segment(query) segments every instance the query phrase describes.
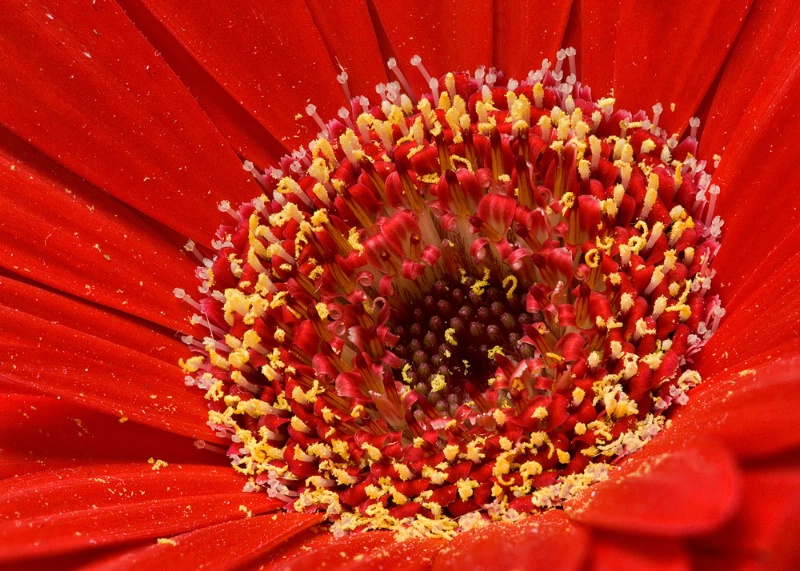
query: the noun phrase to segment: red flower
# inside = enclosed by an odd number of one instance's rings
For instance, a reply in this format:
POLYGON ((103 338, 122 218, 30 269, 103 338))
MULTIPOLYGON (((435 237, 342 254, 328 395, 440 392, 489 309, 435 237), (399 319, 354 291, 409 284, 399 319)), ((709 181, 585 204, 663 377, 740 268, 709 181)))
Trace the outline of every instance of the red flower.
POLYGON ((9 9, 0 43, 2 202, 0 285, 2 416, 0 559, 12 566, 133 565, 225 568, 280 563, 296 566, 419 568, 548 566, 554 568, 741 566, 790 569, 800 559, 794 539, 800 524, 800 402, 796 395, 800 365, 798 224, 798 176, 791 162, 800 127, 795 97, 800 94, 800 17, 793 3, 704 3, 699 7, 576 3, 571 10, 531 5, 370 3, 327 7, 318 2, 270 8, 223 4, 199 8, 127 0, 88 7, 19 5, 9 9), (614 89, 618 106, 636 110, 660 101, 666 106, 660 125, 669 131, 685 130, 693 114, 704 118, 699 156, 708 160, 725 149, 713 181, 721 187, 716 210, 724 218, 724 245, 713 264, 727 317, 695 363, 705 380, 663 433, 611 476, 559 509, 517 524, 495 524, 449 541, 418 540, 396 543, 389 533, 354 534, 338 540, 316 526, 319 516, 282 513, 266 494, 248 494, 221 454, 192 447, 193 440, 209 441, 203 396, 181 386, 182 332, 188 309, 170 294, 175 286, 192 291, 195 262, 179 250, 188 237, 207 246, 219 221, 219 200, 246 201, 259 192, 236 154, 265 167, 319 129, 303 112, 311 100, 325 118, 346 102, 336 76, 344 66, 352 93, 370 93, 372 84, 389 79, 382 62, 394 55, 415 90, 425 83, 407 62, 418 52, 431 75, 491 63, 518 78, 564 44, 578 46, 579 77, 598 95, 614 89))

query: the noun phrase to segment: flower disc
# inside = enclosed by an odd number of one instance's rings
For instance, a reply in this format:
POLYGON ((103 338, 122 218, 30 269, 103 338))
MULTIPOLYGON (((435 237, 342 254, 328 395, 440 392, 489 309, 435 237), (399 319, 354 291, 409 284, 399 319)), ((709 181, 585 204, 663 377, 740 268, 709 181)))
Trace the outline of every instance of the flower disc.
POLYGON ((712 214, 717 190, 695 154, 695 133, 681 141, 658 128, 659 105, 652 116, 613 109, 613 99, 592 100, 590 91, 561 69, 569 51, 562 51, 553 71, 548 62, 519 83, 494 70, 448 74, 418 101, 396 83, 383 86, 383 102, 373 107, 359 97, 312 144, 263 173, 247 163, 265 194, 235 211, 223 203, 234 223, 217 231, 216 257, 199 270, 205 296, 199 303, 176 291, 201 311, 192 321, 209 329, 205 340, 186 339, 199 354, 183 363, 189 383, 206 390, 211 428, 233 442, 227 452, 235 469, 250 477, 246 490, 262 490, 297 511, 325 510, 336 532, 376 527, 446 537, 490 519, 507 519, 554 506, 607 475, 608 464, 639 449, 663 427, 669 407, 686 402, 686 391, 701 380, 686 364, 713 331, 723 314, 717 298, 707 297, 722 222, 712 214))

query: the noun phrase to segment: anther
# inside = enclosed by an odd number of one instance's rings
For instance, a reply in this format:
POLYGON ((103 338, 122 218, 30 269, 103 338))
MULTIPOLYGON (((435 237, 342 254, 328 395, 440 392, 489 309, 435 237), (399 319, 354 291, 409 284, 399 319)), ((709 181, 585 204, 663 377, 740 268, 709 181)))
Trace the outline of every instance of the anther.
MULTIPOLYGON (((224 337, 227 333, 226 331, 216 326, 211 323, 207 316, 203 316, 198 314, 193 314, 190 321, 193 325, 201 325, 206 326, 209 330, 209 332, 220 337, 224 337)), ((186 301, 186 295, 183 299, 186 301)))
POLYGON ((475 70, 474 77, 479 87, 482 87, 483 85, 486 72, 485 71, 485 66, 481 65, 475 70))
POLYGON ((429 81, 429 87, 431 90, 433 97, 434 102, 439 100, 438 81, 438 80, 434 78, 430 78, 429 81))
POLYGON ((311 165, 311 161, 305 148, 301 146, 297 149, 291 153, 292 158, 300 162, 307 167, 311 165))
POLYGON ((393 104, 397 101, 400 94, 401 88, 399 82, 391 82, 386 84, 386 97, 389 102, 393 104))
POLYGON ((201 252, 197 249, 194 241, 190 239, 184 246, 184 250, 193 254, 201 264, 203 261, 204 257, 201 252))
POLYGON ((217 453, 223 454, 227 454, 227 448, 221 446, 210 444, 202 440, 194 440, 194 446, 199 450, 206 450, 217 453))

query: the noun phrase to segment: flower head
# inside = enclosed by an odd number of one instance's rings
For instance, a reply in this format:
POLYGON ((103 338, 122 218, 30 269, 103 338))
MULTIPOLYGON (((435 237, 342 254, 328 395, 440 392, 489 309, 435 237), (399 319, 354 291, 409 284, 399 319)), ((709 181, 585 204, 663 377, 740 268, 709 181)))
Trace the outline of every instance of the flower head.
MULTIPOLYGON (((797 176, 793 143, 800 137, 798 15, 794 2, 704 2, 702 6, 576 3, 537 9, 535 3, 285 3, 265 16, 261 5, 211 3, 196 11, 179 3, 96 2, 86 6, 20 3, 6 12, 0 37, 0 559, 10 565, 315 568, 534 566, 571 569, 602 564, 793 567, 798 516, 797 176), (615 197, 587 194, 577 153, 571 203, 529 154, 523 167, 516 158, 521 130, 496 135, 475 129, 475 189, 446 136, 443 146, 426 127, 417 164, 381 161, 396 165, 374 178, 338 146, 339 131, 329 139, 339 166, 349 161, 356 177, 344 182, 369 223, 338 205, 329 188, 332 207, 279 162, 321 128, 312 116, 339 117, 373 161, 383 147, 381 132, 368 125, 369 144, 356 121, 402 73, 417 98, 432 87, 410 60, 421 53, 427 74, 498 68, 522 84, 530 68, 564 46, 575 45, 576 78, 596 95, 614 92, 615 110, 662 107, 657 126, 666 136, 635 126, 656 144, 677 132, 693 138, 690 117, 699 116, 697 160, 716 165, 710 182, 721 189, 708 221, 715 193, 696 179, 698 193, 683 206, 703 243, 714 244, 716 215, 724 219, 725 246, 715 256, 714 292, 728 313, 691 365, 703 378, 687 404, 667 410, 665 427, 640 452, 604 464, 609 477, 562 504, 517 522, 494 522, 449 540, 411 538, 397 543, 394 531, 352 531, 338 538, 315 503, 305 513, 288 513, 286 498, 252 492, 267 481, 250 483, 228 466, 231 441, 207 432, 209 402, 224 416, 225 393, 219 402, 181 384, 180 357, 191 368, 180 336, 186 334, 187 304, 171 295, 176 286, 199 302, 194 274, 198 260, 181 249, 189 238, 200 258, 209 254, 221 216, 235 230, 239 222, 216 206, 224 199, 234 205, 265 193, 262 209, 276 214, 271 177, 266 188, 241 168, 244 159, 259 176, 271 164, 292 178, 317 208, 306 208, 287 180, 287 203, 295 203, 303 221, 313 227, 297 253, 297 232, 283 240, 287 274, 269 278, 280 292, 293 278, 307 301, 291 260, 351 272, 319 283, 321 293, 349 276, 371 271, 373 301, 363 312, 337 290, 331 308, 308 302, 296 355, 322 356, 316 364, 329 374, 300 388, 308 400, 331 378, 334 389, 360 404, 380 428, 378 402, 391 435, 444 416, 481 416, 442 372, 405 371, 416 383, 404 383, 401 365, 415 339, 425 347, 428 330, 395 339, 379 328, 401 324, 387 320, 350 333, 359 319, 393 309, 426 276, 449 262, 461 288, 459 265, 473 283, 489 282, 472 307, 473 315, 489 301, 490 290, 501 292, 500 352, 470 352, 466 330, 430 328, 430 317, 442 318, 450 299, 434 292, 436 314, 426 315, 435 345, 474 364, 487 382, 477 387, 491 407, 513 417, 515 399, 531 400, 531 392, 514 397, 516 366, 540 359, 534 389, 551 402, 531 420, 555 446, 552 430, 560 386, 535 387, 574 370, 595 327, 579 320, 582 283, 601 296, 588 306, 603 309, 608 268, 602 235, 585 249, 594 229, 589 220, 607 223, 610 210, 581 197, 594 195, 600 204, 615 197), (363 392, 364 374, 356 368, 339 383, 324 361, 353 345, 371 366, 364 371, 400 372, 399 407, 379 391, 363 392), (534 292, 521 270, 567 276, 566 251, 574 264, 572 287, 559 290, 544 277, 534 292), (514 191, 527 167, 533 203, 510 193, 500 176, 509 175, 514 191), (539 347, 562 321, 579 337, 539 347), (447 234, 475 239, 450 259, 444 244, 447 234), (371 98, 366 110, 359 104, 340 117, 336 110, 364 92, 371 98), (445 234, 427 232, 418 213, 428 209, 445 234), (443 184, 412 179, 422 162, 443 184), (348 247, 325 228, 322 217, 311 218, 322 207, 348 247), (515 332, 533 354, 505 350, 515 332), (525 239, 555 240, 516 254, 525 239), (401 163, 420 196, 406 194, 401 163), (319 323, 347 325, 348 332, 312 326, 319 323), (444 398, 424 391, 444 381, 444 398), (389 227, 381 239, 370 227, 384 223, 389 227), (363 255, 342 254, 338 248, 364 248, 363 255), (380 292, 381 277, 395 296, 380 292)), ((217 314, 214 350, 229 363, 236 349, 222 340, 229 333, 246 345, 249 360, 262 358, 256 346, 276 348, 275 329, 257 339, 217 314)), ((657 321, 683 292, 661 291, 655 267, 636 297, 647 297, 649 311, 642 318, 657 321), (668 299, 659 317, 652 317, 660 295, 668 299)), ((650 241, 657 220, 665 225, 651 247, 677 250, 674 271, 687 251, 669 245, 670 218, 661 218, 658 201, 669 177, 659 178, 657 198, 644 220, 650 241)), ((597 355, 597 368, 625 377, 626 361, 603 362, 647 341, 647 328, 597 355)), ((262 376, 208 370, 226 385, 251 382, 231 405, 262 408, 244 393, 264 395, 262 376)), ((486 481, 469 471, 453 501, 436 504, 453 516, 486 481)), ((720 311, 706 295, 704 319, 692 326, 699 342, 720 311)), ((248 253, 250 217, 256 211, 259 225, 270 228, 256 203, 233 253, 248 253)), ((636 392, 623 382, 609 402, 616 413, 623 393, 639 408, 636 392)), ((268 429, 283 437, 305 435, 298 420, 268 429)), ((564 473, 583 447, 568 431, 570 461, 555 464, 564 473)), ((447 119, 438 117, 445 81, 429 104, 445 132, 447 119)), ((605 396, 596 403, 592 386, 583 400, 607 417, 605 396)), ((514 473, 523 488, 544 461, 514 473)), ((380 497, 389 510, 403 501, 388 489, 380 497)), ((373 500, 344 504, 340 521, 373 500)), ((529 147, 542 130, 537 120, 528 122, 529 147)), ((320 462, 289 458, 297 471, 320 462)), ((594 181, 591 142, 583 157, 594 181)), ((593 136, 622 136, 615 124, 593 136)), ((396 449, 365 442, 387 457, 396 449)), ((293 414, 306 424, 325 415, 293 414)), ((509 100, 491 95, 498 113, 509 100)), ((267 270, 276 258, 254 257, 267 270)), ((647 242, 639 254, 649 273, 647 242)), ((257 435, 262 413, 246 429, 257 435)), ((255 236, 266 251, 268 235, 255 236)))
POLYGON ((493 69, 446 75, 423 97, 399 92, 401 83, 385 85, 382 104, 369 109, 362 98, 323 128, 323 136, 263 174, 247 163, 266 193, 236 210, 220 205, 234 220, 216 233, 216 257, 200 269, 205 297, 199 304, 180 290, 176 294, 201 311, 192 321, 208 327, 206 339, 186 341, 201 354, 184 363, 189 383, 203 388, 210 403, 209 425, 234 441, 228 452, 235 469, 293 511, 324 510, 338 534, 355 529, 394 529, 406 534, 450 537, 456 531, 558 505, 607 475, 606 463, 637 451, 660 431, 672 403, 684 404, 701 376, 685 366, 718 326, 722 314, 717 297, 706 300, 721 221, 712 214, 718 190, 696 159, 695 131, 681 143, 658 127, 660 105, 652 118, 615 109, 613 99, 595 101, 564 64, 576 51, 560 50, 554 70, 547 61, 520 83, 493 69))

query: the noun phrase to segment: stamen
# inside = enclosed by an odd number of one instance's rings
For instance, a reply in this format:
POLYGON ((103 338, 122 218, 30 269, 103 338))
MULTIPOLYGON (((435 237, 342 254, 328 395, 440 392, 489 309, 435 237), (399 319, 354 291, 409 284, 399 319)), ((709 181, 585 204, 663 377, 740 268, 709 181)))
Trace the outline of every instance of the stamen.
POLYGON ((350 118, 350 111, 343 107, 339 109, 338 114, 339 118, 343 120, 347 126, 354 130, 357 128, 350 118))
POLYGON ((430 87, 433 98, 434 101, 438 101, 439 97, 439 93, 438 88, 439 83, 437 79, 433 78, 432 78, 430 79, 429 80, 429 87, 430 87))
POLYGON ((253 163, 246 159, 243 163, 243 169, 251 173, 251 174, 264 189, 268 188, 266 180, 262 174, 255 167, 253 163))
POLYGON ((395 58, 390 58, 387 62, 387 66, 396 76, 405 93, 409 96, 413 104, 417 102, 415 94, 402 71, 398 66, 395 58))
POLYGON ((202 312, 203 310, 200 304, 190 297, 183 289, 179 288, 175 288, 173 291, 174 296, 178 299, 184 301, 190 305, 195 309, 202 312))
MULTIPOLYGON (((432 78, 422 63, 422 58, 418 55, 414 55, 410 61, 411 65, 417 68, 417 69, 423 77, 426 83, 430 86, 432 78)), ((436 96, 435 99, 439 99, 436 96)))
POLYGON ((318 114, 316 106, 313 104, 308 104, 305 109, 308 116, 314 119, 326 138, 328 135, 328 131, 327 127, 322 120, 318 114))
POLYGON ((714 218, 714 212, 717 198, 720 193, 720 187, 717 185, 712 185, 708 188, 708 192, 711 196, 705 219, 705 225, 709 226, 714 218))
POLYGON ((697 117, 693 117, 689 120, 689 124, 691 128, 690 135, 691 138, 697 138, 697 134, 700 123, 700 119, 697 117))
POLYGON ((659 102, 652 107, 653 111, 653 117, 651 127, 651 131, 658 134, 658 125, 660 117, 663 111, 663 105, 659 102))
POLYGON ((557 60, 555 69, 553 71, 553 76, 556 77, 556 75, 561 73, 562 68, 564 61, 567 57, 566 49, 562 49, 557 52, 556 58, 557 60))
POLYGON ((351 93, 347 82, 349 77, 345 69, 341 68, 342 69, 341 73, 336 76, 337 81, 339 82, 342 87, 343 91, 344 91, 345 97, 348 102, 352 100, 351 93))
POLYGON ((242 218, 237 211, 232 208, 229 201, 223 199, 218 205, 218 211, 229 214, 232 218, 238 222, 242 222, 242 218))

